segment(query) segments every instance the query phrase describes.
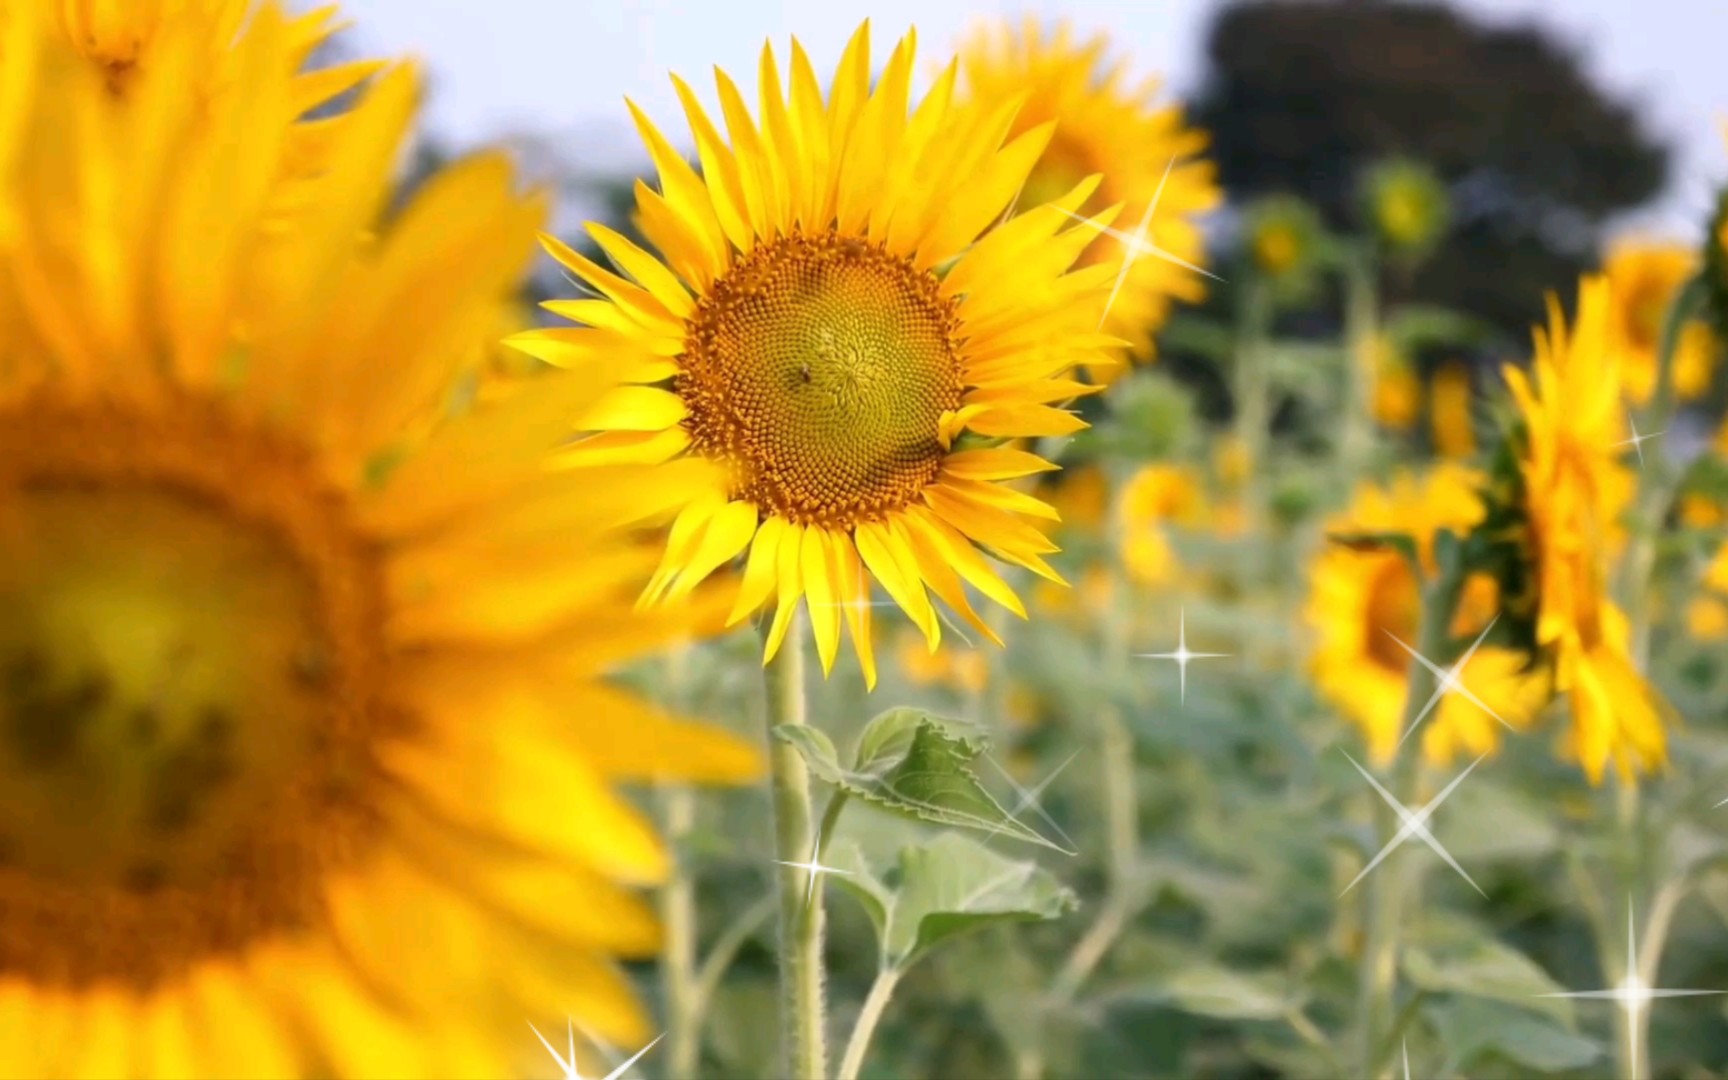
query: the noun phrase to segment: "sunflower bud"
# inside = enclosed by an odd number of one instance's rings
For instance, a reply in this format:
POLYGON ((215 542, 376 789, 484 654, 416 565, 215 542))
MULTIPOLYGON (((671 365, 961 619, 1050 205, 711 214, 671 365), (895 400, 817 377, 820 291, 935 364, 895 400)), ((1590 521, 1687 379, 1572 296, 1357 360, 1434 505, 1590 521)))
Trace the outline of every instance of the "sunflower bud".
POLYGON ((1395 257, 1411 262, 1421 261, 1443 237, 1449 218, 1449 200, 1444 184, 1430 168, 1414 161, 1394 160, 1375 166, 1367 175, 1364 187, 1367 217, 1381 243, 1395 257))

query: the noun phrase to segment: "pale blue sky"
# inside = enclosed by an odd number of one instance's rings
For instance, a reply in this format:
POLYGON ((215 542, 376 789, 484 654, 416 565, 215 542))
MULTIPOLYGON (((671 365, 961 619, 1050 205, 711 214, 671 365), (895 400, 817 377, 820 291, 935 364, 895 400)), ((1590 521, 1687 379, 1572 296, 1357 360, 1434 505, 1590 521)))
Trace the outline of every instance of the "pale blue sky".
MULTIPOLYGON (((748 0, 597 2, 590 0, 347 0, 343 7, 357 24, 350 36, 366 52, 411 53, 423 59, 435 78, 428 119, 433 128, 463 144, 520 131, 554 135, 572 159, 605 168, 638 160, 622 99, 629 95, 677 139, 684 133, 667 74, 675 69, 700 89, 710 87, 710 65, 721 64, 742 81, 753 82, 757 51, 767 37, 781 50, 794 33, 806 44, 819 67, 831 65, 859 20, 871 17, 879 42, 917 26, 922 57, 947 48, 975 18, 1028 13, 1069 18, 1078 28, 1110 30, 1140 72, 1160 72, 1179 90, 1199 78, 1202 36, 1215 0, 1045 0, 1005 3, 977 0, 748 0)), ((1728 36, 1728 4, 1720 0, 1462 0, 1464 6, 1497 21, 1535 15, 1585 51, 1590 66, 1606 83, 1642 103, 1658 129, 1679 149, 1673 186, 1657 207, 1625 223, 1629 229, 1686 237, 1707 211, 1713 186, 1728 178, 1722 128, 1728 120, 1728 80, 1722 75, 1728 36)))

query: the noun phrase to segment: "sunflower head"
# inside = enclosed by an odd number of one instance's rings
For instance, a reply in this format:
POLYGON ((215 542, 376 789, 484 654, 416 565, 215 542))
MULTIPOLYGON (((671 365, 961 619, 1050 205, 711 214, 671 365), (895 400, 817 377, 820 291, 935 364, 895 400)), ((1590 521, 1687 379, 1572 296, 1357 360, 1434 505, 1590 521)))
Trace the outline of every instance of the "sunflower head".
MULTIPOLYGON (((1318 554, 1309 571, 1310 591, 1303 617, 1316 637, 1309 667, 1321 692, 1362 730, 1372 760, 1381 765, 1391 762, 1400 741, 1414 643, 1422 613, 1422 580, 1434 572, 1436 539, 1443 529, 1459 536, 1480 525, 1485 509, 1480 496, 1481 476, 1459 466, 1443 464, 1424 476, 1401 474, 1388 486, 1363 485, 1349 508, 1328 524, 1331 535, 1400 533, 1411 539, 1414 562, 1391 545, 1331 543, 1318 554)), ((1478 649, 1461 673, 1465 686, 1483 700, 1499 701, 1510 723, 1530 722, 1544 697, 1532 683, 1525 653, 1493 646, 1478 649)), ((1449 694, 1424 732, 1424 752, 1433 760, 1445 760, 1462 747, 1485 753, 1498 746, 1500 727, 1461 695, 1449 694)), ((1451 630, 1456 635, 1478 634, 1495 614, 1498 591, 1492 578, 1473 574, 1464 584, 1451 630)))
POLYGON ((1192 467, 1163 463, 1145 465, 1134 473, 1122 488, 1117 505, 1117 531, 1120 557, 1129 579, 1143 586, 1157 586, 1169 582, 1180 568, 1168 531, 1170 527, 1192 527, 1199 524, 1205 515, 1206 505, 1199 475, 1192 467))
POLYGON ((1188 126, 1179 103, 1164 96, 1157 78, 1131 83, 1127 65, 1103 34, 1081 39, 1066 22, 1046 27, 1030 17, 1017 26, 1004 22, 981 25, 960 45, 966 100, 988 110, 1010 101, 1022 101, 1011 130, 1019 132, 1055 121, 1055 132, 1027 178, 1019 205, 1036 206, 1064 195, 1087 176, 1100 176, 1099 186, 1079 209, 1084 214, 1119 205, 1118 229, 1131 235, 1144 218, 1145 240, 1168 257, 1128 252, 1120 238, 1100 234, 1081 258, 1082 264, 1118 264, 1128 255, 1132 262, 1109 309, 1105 329, 1135 345, 1135 356, 1153 358, 1153 339, 1175 302, 1197 302, 1205 296, 1205 280, 1190 267, 1205 265, 1203 238, 1196 219, 1222 201, 1212 164, 1199 157, 1207 142, 1206 134, 1188 126))
POLYGON ((1432 169, 1419 162, 1408 160, 1391 160, 1373 167, 1367 174, 1362 189, 1367 219, 1384 249, 1396 259, 1406 263, 1416 261, 1427 255, 1443 236, 1448 223, 1449 201, 1445 185, 1432 169))
POLYGON ((1553 668, 1557 691, 1568 692, 1574 724, 1569 746, 1593 781, 1599 781, 1611 761, 1625 777, 1657 767, 1666 759, 1661 701, 1629 660, 1627 620, 1607 595, 1608 563, 1624 538, 1619 521, 1634 489, 1631 473, 1619 458, 1626 425, 1621 397, 1619 337, 1614 333, 1612 288, 1605 278, 1587 278, 1581 283, 1576 321, 1569 327, 1557 302, 1551 299, 1549 324, 1537 332, 1532 375, 1511 367, 1504 372, 1518 410, 1518 430, 1508 445, 1516 460, 1516 517, 1522 521, 1529 577, 1537 600, 1533 639, 1553 668))
POLYGON ((1015 130, 1019 99, 958 105, 952 64, 922 101, 909 100, 914 40, 901 40, 872 86, 868 26, 854 35, 825 96, 803 48, 793 41, 788 83, 769 47, 761 54, 759 118, 724 72, 715 77, 728 133, 724 138, 687 84, 674 78, 701 159, 699 175, 641 113, 633 114, 660 172, 660 190, 638 186, 638 221, 657 255, 596 224, 589 231, 614 265, 610 270, 551 240, 550 251, 602 297, 546 305, 583 326, 520 335, 519 346, 556 364, 619 356, 633 385, 616 395, 595 425, 607 432, 579 452, 653 462, 692 457, 720 463, 726 476, 675 522, 647 598, 676 598, 735 557, 747 560, 734 621, 778 601, 765 652, 772 656, 803 602, 825 667, 833 664, 844 622, 872 683, 868 593, 877 581, 936 646, 940 622, 927 590, 993 640, 997 635, 970 605, 967 586, 1023 615, 1020 600, 978 549, 1052 579, 1043 557, 1055 547, 1027 518, 1052 518, 1050 507, 1001 483, 1052 468, 1034 454, 990 442, 1074 433, 1085 425, 1062 405, 1088 389, 1068 376, 1075 366, 1112 362, 1114 339, 1097 331, 1114 266, 1078 265, 1099 223, 1076 220, 1099 186, 1093 178, 1002 221, 1051 141, 1050 123, 1015 130))
POLYGON ((1401 431, 1410 429, 1420 415, 1422 400, 1422 383, 1410 358, 1387 335, 1379 335, 1368 343, 1374 391, 1371 407, 1375 420, 1384 427, 1401 431))
POLYGON ((647 1025, 613 957, 653 953, 658 927, 631 887, 665 873, 666 852, 613 785, 632 778, 752 776, 756 755, 739 743, 664 715, 606 682, 605 672, 649 643, 719 625, 714 597, 675 613, 632 610, 654 556, 631 537, 705 490, 706 479, 618 466, 565 473, 546 459, 619 383, 615 363, 601 360, 451 416, 450 391, 528 265, 545 199, 519 191, 509 163, 488 153, 450 165, 394 214, 386 211, 418 88, 412 68, 392 66, 367 83, 334 124, 303 122, 325 83, 306 84, 303 24, 266 2, 220 45, 221 92, 197 93, 211 57, 169 25, 145 41, 124 93, 46 21, 0 17, 0 56, 36 60, 31 80, 0 75, 0 134, 29 148, 0 147, 10 231, 0 257, 0 749, 0 1028, 42 1034, 0 1044, 0 1075, 500 1076, 514 1072, 529 1049, 521 1018, 558 1001, 609 1040, 638 1039, 647 1025), (290 194, 310 127, 321 146, 316 173, 290 194))
POLYGON ((1472 384, 1470 368, 1460 361, 1448 361, 1441 364, 1432 377, 1429 392, 1430 404, 1429 415, 1431 444, 1442 457, 1460 459, 1472 457, 1476 452, 1476 439, 1472 384))
MULTIPOLYGON (((1670 309, 1682 287, 1698 269, 1698 257, 1692 249, 1680 245, 1623 240, 1610 251, 1602 269, 1611 289, 1610 330, 1622 353, 1622 376, 1628 398, 1635 404, 1647 404, 1654 391, 1657 378, 1659 338, 1670 309)), ((1681 400, 1694 400, 1708 391, 1720 346, 1706 322, 1695 321, 1683 326, 1673 360, 1674 391, 1681 400)))
POLYGON ((1308 203, 1294 196, 1275 195, 1261 198, 1247 210, 1245 241, 1250 262, 1257 272, 1275 283, 1294 285, 1304 281, 1319 258, 1324 233, 1319 217, 1308 203))

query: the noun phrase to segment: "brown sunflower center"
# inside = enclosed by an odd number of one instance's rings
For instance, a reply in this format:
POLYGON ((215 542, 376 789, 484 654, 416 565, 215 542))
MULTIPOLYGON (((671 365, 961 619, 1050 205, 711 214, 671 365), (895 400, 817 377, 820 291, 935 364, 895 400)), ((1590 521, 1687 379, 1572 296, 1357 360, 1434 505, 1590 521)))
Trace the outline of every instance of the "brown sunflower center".
POLYGON ((365 806, 377 709, 369 705, 382 660, 379 577, 372 554, 345 529, 342 503, 293 450, 187 403, 148 419, 114 410, 39 402, 0 417, 0 678, 0 970, 77 983, 112 977, 146 985, 180 966, 314 917, 321 878, 370 833, 365 806))
POLYGON ((1400 557, 1385 557, 1374 573, 1367 594, 1365 649, 1370 659, 1388 671, 1402 674, 1411 660, 1398 643, 1414 638, 1420 613, 1419 586, 1413 574, 1400 557))
POLYGON ((935 276, 878 247, 829 235, 813 238, 795 234, 758 246, 717 281, 694 321, 675 387, 690 412, 687 423, 697 452, 731 461, 737 469, 735 496, 800 524, 847 525, 908 504, 935 477, 944 454, 938 435, 940 417, 961 403, 954 302, 942 298, 935 276))

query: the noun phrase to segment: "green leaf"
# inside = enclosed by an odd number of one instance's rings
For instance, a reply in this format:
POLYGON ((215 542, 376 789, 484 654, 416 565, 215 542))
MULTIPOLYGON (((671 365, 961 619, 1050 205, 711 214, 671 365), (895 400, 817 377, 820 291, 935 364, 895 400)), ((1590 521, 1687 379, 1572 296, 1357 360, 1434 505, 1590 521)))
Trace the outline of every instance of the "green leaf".
POLYGON ((1522 953, 1491 938, 1483 936, 1436 945, 1413 946, 1404 952, 1403 967, 1412 983, 1423 990, 1512 1003, 1529 1010, 1546 1013, 1567 1026, 1572 1026, 1573 1011, 1571 999, 1542 996, 1564 991, 1539 965, 1522 953))
POLYGON ((842 770, 830 742, 816 730, 800 726, 777 728, 776 735, 797 747, 813 772, 849 795, 898 814, 929 823, 988 832, 1070 853, 1011 816, 979 782, 971 765, 989 749, 984 729, 976 723, 940 717, 914 708, 891 709, 872 720, 861 735, 854 768, 842 770))
POLYGON ((1176 1007, 1191 1014, 1227 1019, 1254 1020, 1276 1019, 1285 1016, 1296 1002, 1279 976, 1239 973, 1211 963, 1199 962, 1177 971, 1167 979, 1160 980, 1160 994, 1176 1007))
POLYGON ((1604 1050, 1596 1041, 1561 1027, 1545 1017, 1506 1008, 1481 999, 1455 998, 1425 1008, 1443 1045, 1447 1047, 1456 1066, 1467 1066, 1484 1053, 1493 1053, 1539 1071, 1556 1072, 1580 1069, 1601 1057, 1604 1050))
POLYGON ((860 772, 877 772, 893 767, 909 753, 919 727, 925 724, 936 725, 949 737, 961 744, 975 757, 988 750, 988 735, 983 726, 972 721, 938 716, 918 708, 896 707, 885 711, 868 722, 860 734, 854 757, 853 770, 860 772))
POLYGON ((995 923, 1055 919, 1076 906, 1074 894, 1031 860, 1012 860, 959 833, 944 832, 930 842, 905 846, 899 851, 895 870, 879 875, 853 843, 836 844, 830 865, 841 872, 831 880, 862 903, 877 931, 885 966, 906 968, 948 940, 995 923))
POLYGON ((831 784, 839 784, 845 771, 840 764, 837 752, 831 740, 820 730, 805 724, 783 724, 775 727, 773 733, 776 738, 794 747, 804 759, 807 767, 821 779, 831 784))

